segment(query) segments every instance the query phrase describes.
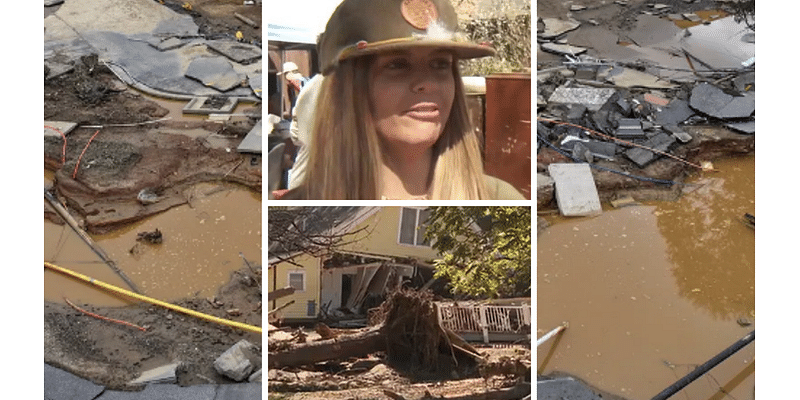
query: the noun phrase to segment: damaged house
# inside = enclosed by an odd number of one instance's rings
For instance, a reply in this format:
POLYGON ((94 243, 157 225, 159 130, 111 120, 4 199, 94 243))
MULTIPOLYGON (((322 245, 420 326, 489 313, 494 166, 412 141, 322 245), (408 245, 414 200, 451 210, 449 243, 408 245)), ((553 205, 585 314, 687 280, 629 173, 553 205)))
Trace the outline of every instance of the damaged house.
POLYGON ((377 306, 383 301, 385 292, 406 282, 413 282, 419 287, 432 277, 433 269, 431 262, 438 255, 424 239, 424 222, 429 214, 423 207, 293 207, 277 211, 270 210, 270 230, 268 291, 276 294, 269 297, 269 310, 278 310, 270 313, 270 320, 282 320, 286 322, 304 322, 322 320, 365 319, 367 310, 377 306))

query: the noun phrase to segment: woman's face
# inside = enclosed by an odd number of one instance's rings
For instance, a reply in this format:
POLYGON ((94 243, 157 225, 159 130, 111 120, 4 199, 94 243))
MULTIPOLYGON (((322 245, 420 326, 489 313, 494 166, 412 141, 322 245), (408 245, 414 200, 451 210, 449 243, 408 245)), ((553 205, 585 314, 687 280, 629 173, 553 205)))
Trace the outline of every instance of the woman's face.
POLYGON ((454 98, 455 86, 452 65, 454 61, 452 54, 441 50, 422 48, 415 48, 378 55, 370 67, 370 100, 376 129, 387 145, 412 150, 406 145, 412 145, 422 150, 430 148, 440 136, 449 117, 454 98))

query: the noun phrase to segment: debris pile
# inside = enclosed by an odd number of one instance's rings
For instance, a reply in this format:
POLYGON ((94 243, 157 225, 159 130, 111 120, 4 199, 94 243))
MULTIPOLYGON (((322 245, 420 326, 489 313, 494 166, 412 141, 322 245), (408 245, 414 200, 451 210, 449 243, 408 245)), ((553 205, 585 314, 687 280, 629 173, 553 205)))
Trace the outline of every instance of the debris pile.
MULTIPOLYGON (((586 8, 573 9, 569 18, 544 18, 539 21, 537 36, 541 50, 560 55, 560 64, 539 64, 537 71, 537 194, 537 204, 540 209, 551 207, 555 198, 562 215, 587 215, 598 210, 597 206, 585 207, 591 203, 632 195, 637 200, 672 199, 679 195, 682 180, 691 172, 714 169, 710 161, 719 157, 753 152, 755 143, 755 78, 754 33, 746 26, 721 12, 703 24, 683 29, 673 26, 674 19, 693 20, 696 14, 670 14, 670 7, 658 5, 642 10, 641 18, 649 18, 646 26, 666 26, 675 31, 674 36, 654 43, 632 43, 621 38, 638 35, 636 30, 620 35, 619 40, 607 50, 579 46, 582 30, 602 29, 580 17, 586 8), (592 182, 586 187, 574 187, 575 179, 566 180, 561 185, 553 174, 554 165, 583 162, 592 167, 581 174, 592 182), (577 203, 578 211, 561 203, 577 203), (571 192, 567 197, 559 196, 558 191, 571 192), (578 39, 567 41, 574 33, 578 39), (628 57, 616 57, 623 52, 628 57)), ((628 7, 619 2, 605 7, 628 7)))
POLYGON ((435 380, 442 381, 456 379, 501 377, 501 387, 518 386, 530 393, 530 347, 516 354, 499 358, 491 357, 487 351, 481 352, 449 329, 443 328, 438 319, 434 296, 431 292, 400 289, 390 294, 385 302, 369 313, 373 326, 357 329, 337 329, 318 322, 312 331, 301 328, 279 328, 270 325, 268 332, 269 390, 279 392, 339 390, 380 386, 403 398, 394 386, 403 387, 412 382, 435 380))

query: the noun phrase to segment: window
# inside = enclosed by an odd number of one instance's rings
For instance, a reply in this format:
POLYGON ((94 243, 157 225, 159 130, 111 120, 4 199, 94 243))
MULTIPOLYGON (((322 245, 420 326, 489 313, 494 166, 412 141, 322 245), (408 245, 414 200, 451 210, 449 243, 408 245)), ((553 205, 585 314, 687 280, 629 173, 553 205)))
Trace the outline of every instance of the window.
POLYGON ((305 291, 305 281, 304 277, 305 273, 304 271, 290 271, 288 274, 288 282, 289 286, 294 288, 297 291, 305 291))
POLYGON ((421 246, 429 246, 429 242, 425 238, 425 222, 431 213, 428 209, 402 208, 401 211, 400 229, 399 236, 399 243, 403 244, 421 246))

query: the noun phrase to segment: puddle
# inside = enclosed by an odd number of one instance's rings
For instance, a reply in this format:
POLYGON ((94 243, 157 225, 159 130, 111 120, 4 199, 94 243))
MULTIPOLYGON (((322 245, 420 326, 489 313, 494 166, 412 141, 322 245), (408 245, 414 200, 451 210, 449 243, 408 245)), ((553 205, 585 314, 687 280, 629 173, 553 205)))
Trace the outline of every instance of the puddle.
MULTIPOLYGON (((755 162, 753 156, 714 162, 720 173, 708 173, 689 180, 703 185, 676 201, 607 210, 599 217, 578 219, 550 218, 553 225, 539 234, 537 263, 538 337, 567 320, 569 327, 557 342, 551 341, 539 347, 537 366, 540 373, 565 372, 578 376, 603 390, 628 398, 650 398, 755 328, 755 233, 740 220, 744 213, 754 213, 755 162), (743 317, 754 323, 744 328, 736 321, 743 317)), ((687 387, 679 396, 694 399, 724 398, 723 390, 739 400, 753 398, 755 345, 751 344, 687 387)))
MULTIPOLYGON (((253 266, 261 266, 261 196, 247 190, 234 187, 204 184, 193 187, 191 206, 180 206, 109 234, 92 236, 94 240, 140 289, 146 295, 165 301, 172 301, 189 296, 210 297, 222 285, 228 281, 232 271, 246 266, 239 255, 240 251, 253 266), (151 245, 135 241, 139 232, 153 231, 157 228, 163 233, 163 244, 151 245)), ((44 221, 44 259, 107 283, 129 289, 122 279, 115 275, 80 239, 67 225, 62 226, 44 221)), ((76 303, 118 306, 128 302, 105 292, 49 271, 45 271, 45 299, 49 301, 61 301, 64 296, 76 303)))

